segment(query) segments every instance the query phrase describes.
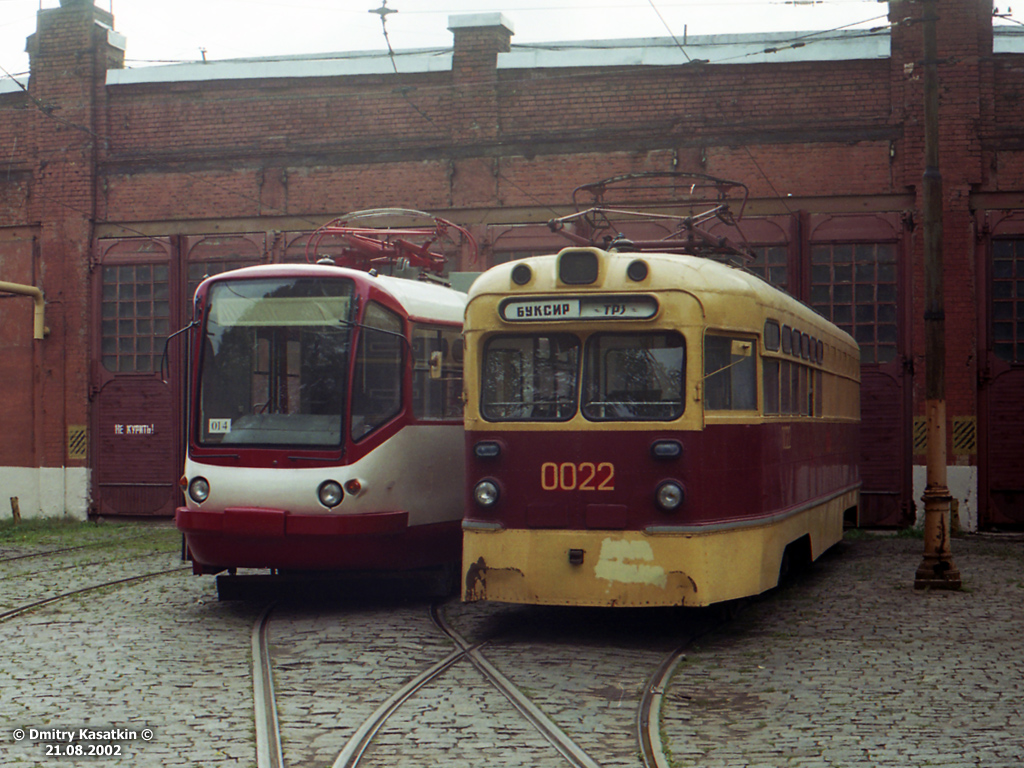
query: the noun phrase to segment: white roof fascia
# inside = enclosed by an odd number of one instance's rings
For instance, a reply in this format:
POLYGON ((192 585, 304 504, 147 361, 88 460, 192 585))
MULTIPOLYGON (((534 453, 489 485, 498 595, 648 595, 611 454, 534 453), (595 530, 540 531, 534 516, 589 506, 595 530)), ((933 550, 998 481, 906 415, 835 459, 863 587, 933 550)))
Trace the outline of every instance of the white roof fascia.
POLYGON ((119 50, 124 51, 126 50, 127 42, 126 36, 112 29, 107 28, 107 41, 109 45, 119 50))
POLYGON ((739 35, 722 35, 691 37, 683 44, 681 39, 662 38, 557 43, 513 46, 512 52, 498 54, 498 69, 524 69, 615 66, 679 66, 697 60, 712 64, 776 63, 806 61, 835 61, 889 58, 890 42, 888 32, 872 33, 855 30, 821 35, 806 32, 739 35))
MULTIPOLYGON (((694 60, 715 64, 737 64, 859 60, 889 58, 890 42, 888 32, 847 31, 824 33, 783 33, 687 37, 686 43, 667 38, 557 42, 513 46, 513 51, 498 54, 497 67, 504 70, 583 67, 634 66, 682 66, 694 60)), ((324 77, 394 74, 396 62, 400 74, 451 72, 452 51, 437 50, 396 51, 394 58, 383 52, 347 52, 306 56, 286 56, 261 59, 239 59, 108 70, 107 85, 223 80, 324 77)), ((1024 29, 996 26, 993 38, 993 53, 1024 53, 1024 29)), ((499 16, 501 24, 511 29, 511 23, 500 14, 476 14, 450 17, 450 28, 494 26, 499 16)), ((0 93, 19 91, 20 87, 8 78, 0 80, 0 93)), ((116 47, 123 46, 123 37, 110 30, 109 42, 116 47)))
POLYGON ((28 81, 27 77, 17 77, 11 78, 5 77, 0 79, 0 94, 19 92, 23 91, 27 89, 28 81))
POLYGON ((204 62, 114 70, 107 70, 107 85, 225 80, 285 78, 333 77, 384 74, 394 74, 396 66, 399 74, 408 74, 451 71, 452 55, 451 50, 396 52, 394 59, 387 53, 345 53, 261 59, 242 59, 204 62))
POLYGON ((1012 27, 996 26, 993 30, 993 54, 1014 53, 1024 53, 1024 27, 1012 27))

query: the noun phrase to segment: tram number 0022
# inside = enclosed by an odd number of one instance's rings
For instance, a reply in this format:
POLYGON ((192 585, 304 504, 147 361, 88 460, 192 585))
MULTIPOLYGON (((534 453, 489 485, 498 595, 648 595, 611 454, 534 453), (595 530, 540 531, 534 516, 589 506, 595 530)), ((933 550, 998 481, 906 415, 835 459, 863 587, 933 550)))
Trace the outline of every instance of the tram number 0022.
POLYGON ((546 462, 541 465, 541 484, 544 491, 560 490, 565 491, 609 491, 614 490, 615 469, 613 464, 608 462, 597 463, 587 462, 578 463, 566 462, 562 463, 546 462))

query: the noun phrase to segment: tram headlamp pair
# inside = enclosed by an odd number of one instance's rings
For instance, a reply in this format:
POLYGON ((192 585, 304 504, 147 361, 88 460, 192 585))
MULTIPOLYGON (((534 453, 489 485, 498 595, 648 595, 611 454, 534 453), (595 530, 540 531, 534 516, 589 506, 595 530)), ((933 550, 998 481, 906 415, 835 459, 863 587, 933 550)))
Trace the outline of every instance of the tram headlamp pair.
MULTIPOLYGON (((340 483, 333 480, 328 480, 320 484, 317 491, 318 498, 321 504, 330 509, 339 505, 344 497, 344 491, 340 483)), ((202 504, 209 498, 210 490, 210 483, 205 477, 197 476, 187 483, 187 493, 194 502, 202 504)), ((348 482, 352 486, 351 490, 356 493, 362 488, 357 480, 353 480, 348 482)))

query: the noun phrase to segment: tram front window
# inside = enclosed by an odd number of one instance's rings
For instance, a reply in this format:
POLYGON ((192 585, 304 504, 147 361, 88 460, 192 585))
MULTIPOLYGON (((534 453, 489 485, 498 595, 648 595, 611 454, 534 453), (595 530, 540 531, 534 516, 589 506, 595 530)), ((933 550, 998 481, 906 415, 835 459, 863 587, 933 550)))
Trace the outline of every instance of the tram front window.
POLYGON ((484 348, 481 387, 481 413, 488 421, 567 421, 577 414, 577 392, 582 389, 582 416, 593 421, 667 421, 679 418, 684 411, 685 345, 683 337, 675 332, 659 331, 631 333, 598 333, 588 337, 582 357, 580 340, 572 334, 496 336, 489 339, 484 348), (582 388, 577 385, 582 362, 582 388))
POLYGON ((211 288, 200 373, 200 401, 198 411, 198 433, 200 444, 243 444, 322 447, 340 445, 351 334, 352 282, 348 280, 270 279, 219 283, 211 288))
POLYGON ((684 409, 685 347, 681 334, 670 332, 646 332, 623 334, 596 334, 588 339, 584 363, 582 412, 586 418, 594 421, 671 420, 681 417, 684 409))
POLYGON ((572 418, 577 409, 577 383, 580 349, 580 342, 573 334, 497 336, 490 338, 484 348, 481 388, 481 411, 484 418, 493 421, 564 421, 572 418))

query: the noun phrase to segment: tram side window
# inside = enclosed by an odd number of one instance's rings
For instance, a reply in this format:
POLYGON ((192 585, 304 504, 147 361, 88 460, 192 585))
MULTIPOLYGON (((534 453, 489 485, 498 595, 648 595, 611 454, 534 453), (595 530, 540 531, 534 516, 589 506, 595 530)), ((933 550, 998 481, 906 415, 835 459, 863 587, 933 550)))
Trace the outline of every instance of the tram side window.
POLYGON ((763 404, 765 414, 774 415, 780 413, 780 386, 779 382, 780 360, 765 357, 763 361, 763 404))
POLYGON ((588 339, 584 364, 582 413, 588 419, 598 421, 627 420, 672 420, 680 417, 684 411, 685 347, 683 338, 678 333, 657 332, 625 334, 596 334, 588 339))
POLYGON ((572 418, 577 408, 577 381, 580 350, 580 340, 573 335, 563 333, 540 335, 505 335, 492 337, 485 343, 481 373, 481 412, 484 418, 491 421, 564 421, 572 418))
POLYGON ((823 377, 822 372, 796 362, 783 359, 765 358, 763 362, 763 381, 764 413, 768 415, 804 415, 808 416, 821 415, 823 411, 823 377))
POLYGON ((371 301, 367 306, 359 333, 352 395, 352 439, 358 440, 373 431, 398 414, 402 405, 401 397, 403 350, 402 320, 398 315, 371 301))
POLYGON ((727 336, 707 335, 705 339, 704 360, 704 370, 705 410, 753 410, 757 409, 756 384, 756 359, 754 353, 754 342, 750 339, 727 336))
POLYGON ((459 330, 447 327, 418 326, 413 329, 413 352, 414 364, 412 381, 414 418, 422 420, 462 419, 462 355, 463 343, 459 330))

